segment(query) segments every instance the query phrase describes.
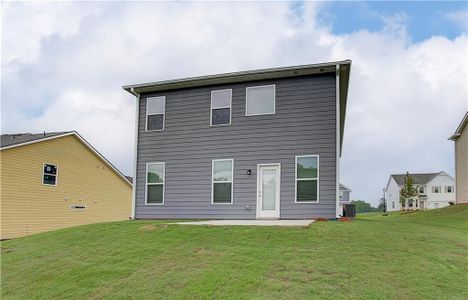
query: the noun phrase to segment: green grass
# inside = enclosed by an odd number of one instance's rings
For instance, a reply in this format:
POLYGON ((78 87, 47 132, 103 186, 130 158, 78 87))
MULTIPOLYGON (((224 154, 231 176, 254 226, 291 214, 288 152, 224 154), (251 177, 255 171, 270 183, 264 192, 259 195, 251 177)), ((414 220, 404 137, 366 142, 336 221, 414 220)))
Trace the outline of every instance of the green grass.
POLYGON ((452 206, 444 209, 406 214, 394 213, 385 217, 378 214, 361 215, 352 222, 317 222, 306 228, 248 227, 217 227, 166 225, 159 221, 131 221, 83 226, 35 235, 1 243, 1 299, 57 298, 118 299, 166 298, 185 299, 240 299, 302 299, 306 298, 371 299, 467 299, 468 206, 452 206))

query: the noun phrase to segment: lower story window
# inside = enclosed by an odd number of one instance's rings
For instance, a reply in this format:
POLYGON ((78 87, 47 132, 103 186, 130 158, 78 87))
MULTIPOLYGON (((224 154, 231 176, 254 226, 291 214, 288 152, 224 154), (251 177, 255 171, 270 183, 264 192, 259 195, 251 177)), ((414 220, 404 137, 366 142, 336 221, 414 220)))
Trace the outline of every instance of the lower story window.
POLYGON ((146 204, 164 204, 164 194, 165 172, 165 163, 161 162, 156 163, 147 163, 146 174, 146 204))
POLYGON ((301 156, 296 156, 296 203, 315 203, 319 201, 319 159, 318 155, 305 155, 301 156))
POLYGON ((233 196, 233 159, 222 159, 218 160, 212 160, 212 204, 231 204, 233 196))

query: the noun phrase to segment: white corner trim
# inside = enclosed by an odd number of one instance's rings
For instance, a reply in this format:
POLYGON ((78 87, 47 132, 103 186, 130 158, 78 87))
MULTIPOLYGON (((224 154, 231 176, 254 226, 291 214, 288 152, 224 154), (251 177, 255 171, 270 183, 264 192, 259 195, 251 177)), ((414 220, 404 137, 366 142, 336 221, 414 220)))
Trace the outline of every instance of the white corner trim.
POLYGON ((338 63, 336 66, 336 216, 338 219, 340 210, 339 199, 339 190, 340 168, 340 155, 341 151, 340 146, 341 148, 340 141, 341 141, 340 136, 340 79, 339 75, 340 73, 340 66, 338 63))
POLYGON ((140 94, 137 94, 136 98, 135 119, 135 125, 134 133, 135 131, 134 143, 133 172, 132 196, 132 198, 131 218, 134 219, 136 218, 136 204, 137 182, 137 175, 138 159, 137 154, 138 156, 138 137, 139 133, 140 101, 140 94))

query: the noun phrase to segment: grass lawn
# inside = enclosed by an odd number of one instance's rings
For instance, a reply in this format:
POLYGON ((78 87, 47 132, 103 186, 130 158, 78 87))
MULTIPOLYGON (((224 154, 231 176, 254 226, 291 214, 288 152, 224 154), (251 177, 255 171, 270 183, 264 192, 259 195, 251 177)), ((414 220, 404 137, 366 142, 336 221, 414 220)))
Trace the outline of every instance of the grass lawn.
POLYGON ((467 299, 468 260, 468 206, 459 206, 408 214, 393 213, 386 217, 376 214, 361 215, 352 222, 317 222, 306 228, 250 227, 220 227, 165 225, 160 221, 130 221, 82 226, 1 242, 1 299, 61 298, 80 298, 95 299, 132 298, 219 299, 223 298, 270 299, 336 298, 379 299, 467 299))

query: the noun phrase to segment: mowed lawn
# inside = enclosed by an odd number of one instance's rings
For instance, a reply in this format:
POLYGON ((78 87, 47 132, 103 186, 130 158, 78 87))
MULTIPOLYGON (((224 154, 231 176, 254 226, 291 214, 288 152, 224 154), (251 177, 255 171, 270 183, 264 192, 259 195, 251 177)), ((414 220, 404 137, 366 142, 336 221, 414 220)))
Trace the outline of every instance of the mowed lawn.
POLYGON ((363 215, 350 222, 317 222, 305 228, 251 227, 218 227, 167 225, 160 221, 130 221, 82 226, 1 242, 1 299, 59 298, 116 299, 168 298, 175 299, 302 299, 310 298, 373 299, 467 299, 468 249, 468 206, 457 205, 443 209, 405 214, 395 213, 385 217, 380 214, 363 215))

